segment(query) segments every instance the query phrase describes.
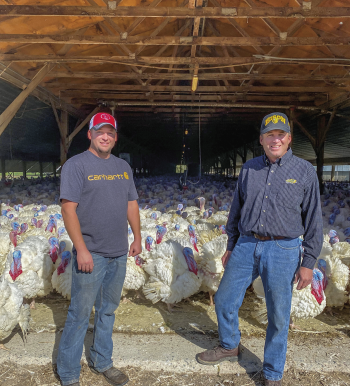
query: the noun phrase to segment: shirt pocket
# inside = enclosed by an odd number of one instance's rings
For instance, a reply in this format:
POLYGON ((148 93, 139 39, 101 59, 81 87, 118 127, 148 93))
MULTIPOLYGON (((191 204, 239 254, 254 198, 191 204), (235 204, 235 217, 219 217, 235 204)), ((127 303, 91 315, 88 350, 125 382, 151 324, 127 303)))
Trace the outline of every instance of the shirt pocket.
POLYGON ((301 213, 301 206, 303 199, 303 191, 302 187, 298 186, 295 184, 284 184, 286 185, 279 189, 276 198, 276 205, 279 207, 283 207, 294 210, 301 213))

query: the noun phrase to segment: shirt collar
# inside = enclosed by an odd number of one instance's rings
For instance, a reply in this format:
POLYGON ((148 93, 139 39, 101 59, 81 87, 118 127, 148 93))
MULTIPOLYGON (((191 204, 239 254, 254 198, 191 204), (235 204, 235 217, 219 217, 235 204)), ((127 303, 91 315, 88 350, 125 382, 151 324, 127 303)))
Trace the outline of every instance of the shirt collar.
MULTIPOLYGON (((284 165, 284 164, 290 160, 293 154, 291 148, 289 148, 287 152, 280 158, 275 162, 280 166, 284 165)), ((269 166, 272 164, 266 155, 265 153, 263 156, 263 161, 265 164, 265 165, 269 166)))

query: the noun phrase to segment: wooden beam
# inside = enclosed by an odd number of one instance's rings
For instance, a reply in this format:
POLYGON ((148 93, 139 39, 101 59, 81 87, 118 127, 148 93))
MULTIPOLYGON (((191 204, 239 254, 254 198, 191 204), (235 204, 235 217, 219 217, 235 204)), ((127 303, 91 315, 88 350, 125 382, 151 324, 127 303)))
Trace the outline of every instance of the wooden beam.
POLYGON ((125 45, 139 45, 143 46, 148 45, 180 45, 191 46, 195 45, 218 46, 291 46, 317 46, 334 45, 341 46, 350 44, 350 36, 340 37, 329 36, 319 37, 288 37, 284 39, 277 37, 211 37, 189 36, 128 36, 125 40, 120 36, 108 36, 104 35, 82 36, 37 35, 31 34, 0 34, 0 41, 5 43, 46 44, 68 44, 91 45, 102 44, 125 45))
POLYGON ((329 119, 329 120, 326 127, 325 128, 322 136, 321 137, 320 141, 323 143, 325 142, 326 136, 332 124, 334 118, 336 114, 337 108, 334 108, 330 118, 329 119))
MULTIPOLYGON (((50 99, 53 99, 57 105, 62 105, 64 109, 67 109, 72 116, 79 117, 80 113, 73 106, 67 105, 64 101, 60 101, 54 94, 47 90, 43 87, 37 85, 37 88, 33 90, 31 94, 47 105, 51 105, 50 99)), ((4 71, 7 66, 0 62, 0 71, 2 71, 1 78, 7 82, 21 89, 22 90, 26 88, 30 82, 30 79, 24 77, 15 71, 10 68, 8 68, 4 71)), ((34 77, 37 71, 33 71, 30 78, 34 77)))
MULTIPOLYGON (((235 102, 240 99, 236 94, 232 95, 232 94, 227 95, 222 93, 218 94, 195 95, 191 95, 189 90, 187 95, 177 95, 172 93, 167 95, 159 94, 153 94, 152 100, 162 101, 166 101, 195 100, 207 101, 211 100, 222 101, 231 101, 235 102)), ((119 100, 147 100, 147 97, 139 93, 131 94, 114 94, 94 93, 90 93, 79 91, 80 92, 75 91, 73 92, 67 92, 61 93, 61 98, 71 100, 71 99, 75 100, 78 98, 103 99, 110 100, 108 99, 119 100)), ((264 98, 261 98, 258 100, 263 101, 267 99, 266 95, 264 98)), ((299 105, 303 105, 303 103, 299 102, 299 105)), ((305 103, 305 105, 310 105, 310 103, 305 103)), ((289 101, 284 102, 290 102, 290 98, 289 101)))
POLYGON ((74 131, 69 135, 67 140, 68 144, 69 147, 73 139, 81 130, 90 120, 99 110, 99 107, 96 107, 82 122, 78 127, 76 127, 74 131))
POLYGON ((315 7, 310 10, 306 10, 301 7, 261 7, 253 8, 243 7, 235 8, 213 7, 198 8, 178 7, 156 7, 152 8, 143 6, 139 6, 129 7, 119 6, 115 9, 110 9, 101 7, 85 6, 47 6, 25 5, 0 5, 0 16, 44 16, 46 17, 69 16, 107 18, 126 17, 166 17, 189 18, 199 17, 218 18, 301 18, 345 18, 350 17, 350 7, 315 7))
POLYGON ((301 130, 307 137, 312 145, 312 146, 315 150, 316 144, 316 140, 302 124, 294 117, 294 122, 298 125, 301 130))
POLYGON ((41 82, 49 72, 53 69, 55 65, 51 64, 45 64, 34 77, 28 85, 15 99, 5 110, 0 116, 0 136, 4 131, 13 118, 20 107, 25 100, 30 94, 41 82))
MULTIPOLYGON (((225 73, 199 72, 198 75, 199 80, 242 80, 277 81, 286 81, 290 80, 295 81, 297 80, 302 81, 339 81, 342 83, 350 81, 350 76, 342 75, 319 75, 308 75, 295 73, 289 74, 262 74, 260 75, 252 73, 239 74, 235 73, 225 73)), ((166 80, 192 80, 192 74, 186 73, 169 73, 159 72, 136 74, 138 73, 116 72, 73 72, 72 74, 64 72, 51 72, 49 77, 58 78, 94 78, 97 73, 99 78, 103 78, 123 80, 135 79, 166 80)), ((53 88, 68 88, 72 89, 77 88, 91 88, 95 89, 99 87, 110 90, 121 87, 129 87, 116 84, 94 84, 86 83, 78 84, 58 82, 47 82, 44 87, 53 88)))
MULTIPOLYGON (((137 18, 128 28, 126 31, 126 34, 129 35, 146 19, 144 18, 137 18)), ((162 0, 153 0, 151 4, 147 7, 153 8, 151 7, 156 7, 162 0)))
POLYGON ((308 58, 306 61, 305 58, 280 58, 276 59, 272 58, 248 57, 211 57, 213 56, 190 58, 192 57, 168 57, 146 56, 141 57, 123 56, 87 56, 80 55, 70 56, 62 58, 61 56, 52 54, 40 55, 6 54, 0 54, 0 60, 8 62, 21 62, 44 63, 50 62, 59 63, 102 63, 127 65, 131 64, 138 66, 153 64, 154 65, 160 64, 165 65, 192 65, 196 63, 200 65, 228 65, 237 66, 257 64, 275 65, 285 63, 289 65, 307 64, 311 64, 333 66, 343 66, 350 63, 350 58, 341 58, 338 60, 330 57, 328 62, 328 60, 313 58, 308 58))
MULTIPOLYGON (((317 87, 307 87, 297 86, 293 87, 281 86, 233 86, 200 86, 200 89, 198 87, 198 93, 201 89, 202 92, 213 92, 214 89, 217 90, 229 92, 242 92, 244 91, 254 93, 275 93, 273 94, 282 93, 327 93, 333 91, 337 91, 341 92, 342 90, 339 88, 331 86, 317 87)), ((150 90, 154 91, 165 92, 191 92, 191 86, 149 86, 150 90)), ((69 90, 63 95, 95 95, 102 94, 107 97, 108 95, 114 97, 113 93, 98 92, 98 90, 96 90, 89 92, 86 90, 79 90, 69 91, 69 90)), ((114 90, 118 93, 118 86, 116 86, 114 90)), ((145 89, 140 87, 139 91, 145 91, 145 89)))
MULTIPOLYGON (((208 102, 167 102, 159 101, 155 102, 141 101, 138 100, 134 101, 122 101, 124 102, 115 101, 111 98, 113 104, 116 108, 120 106, 154 106, 187 107, 204 107, 221 108, 219 107, 228 108, 249 108, 272 109, 290 109, 290 105, 273 104, 267 103, 267 102, 263 104, 251 102, 235 103, 208 102)), ((72 103, 83 104, 81 103, 96 104, 97 100, 93 98, 94 99, 80 99, 72 100, 72 103)), ((314 106, 298 106, 298 109, 308 111, 319 110, 319 108, 314 106)))
MULTIPOLYGON (((134 85, 124 85, 118 86, 102 84, 77 84, 79 85, 71 84, 72 85, 66 84, 63 85, 59 84, 53 84, 52 88, 60 88, 60 90, 79 90, 77 91, 85 90, 106 91, 110 90, 117 91, 127 91, 144 92, 145 88, 134 85)), ((327 95, 325 94, 320 95, 318 92, 317 95, 306 93, 305 94, 285 95, 268 95, 269 101, 276 101, 295 102, 299 101, 303 102, 319 100, 327 101, 327 95)), ((214 93, 220 93, 231 92, 226 86, 200 86, 196 89, 205 97, 214 93)), ((158 85, 154 86, 149 86, 148 89, 154 93, 163 92, 164 88, 162 87, 175 87, 170 91, 171 93, 178 92, 189 91, 188 86, 165 86, 158 85)), ((238 100, 244 96, 248 100, 265 101, 267 96, 263 94, 261 95, 256 95, 234 92, 234 95, 238 100)))

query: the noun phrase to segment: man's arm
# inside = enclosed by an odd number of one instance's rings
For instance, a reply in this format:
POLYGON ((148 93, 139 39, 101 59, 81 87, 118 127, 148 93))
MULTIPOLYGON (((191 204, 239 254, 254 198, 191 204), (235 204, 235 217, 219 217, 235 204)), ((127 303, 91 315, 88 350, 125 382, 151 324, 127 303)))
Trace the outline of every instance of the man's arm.
POLYGON ((73 202, 62 198, 62 206, 61 211, 65 226, 69 236, 70 237, 77 252, 78 269, 84 272, 92 272, 94 265, 92 257, 85 244, 81 231, 80 223, 77 215, 76 210, 78 203, 73 202))
POLYGON ((241 210, 244 202, 242 193, 241 189, 242 183, 242 170, 238 179, 236 188, 234 194, 233 200, 230 211, 226 227, 226 232, 228 236, 227 250, 222 258, 222 263, 224 267, 226 266, 230 256, 239 237, 238 225, 241 215, 241 210))
POLYGON ((140 223, 139 207, 137 202, 138 201, 134 200, 128 202, 127 217, 128 220, 134 235, 134 242, 131 244, 129 252, 129 256, 135 256, 142 252, 141 242, 140 223))
POLYGON ((303 239, 304 255, 300 270, 296 273, 295 283, 298 283, 297 289, 300 290, 304 288, 311 283, 313 275, 313 268, 322 248, 323 238, 323 225, 318 178, 313 168, 308 175, 306 183, 306 187, 304 195, 304 199, 302 205, 302 217, 304 229, 304 241, 303 239))

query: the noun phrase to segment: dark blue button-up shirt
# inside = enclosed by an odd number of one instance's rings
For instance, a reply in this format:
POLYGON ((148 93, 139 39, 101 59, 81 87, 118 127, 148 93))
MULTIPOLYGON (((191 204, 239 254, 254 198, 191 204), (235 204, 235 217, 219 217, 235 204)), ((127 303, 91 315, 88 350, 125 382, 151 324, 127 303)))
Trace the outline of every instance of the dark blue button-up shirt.
POLYGON ((302 266, 312 269, 321 250, 323 241, 323 226, 318 179, 315 170, 309 162, 294 156, 290 148, 286 154, 274 163, 270 163, 269 159, 264 155, 248 161, 244 164, 239 176, 227 224, 228 243, 227 250, 232 251, 240 235, 250 235, 254 233, 263 236, 281 236, 291 238, 295 238, 303 235, 304 256, 302 266))

